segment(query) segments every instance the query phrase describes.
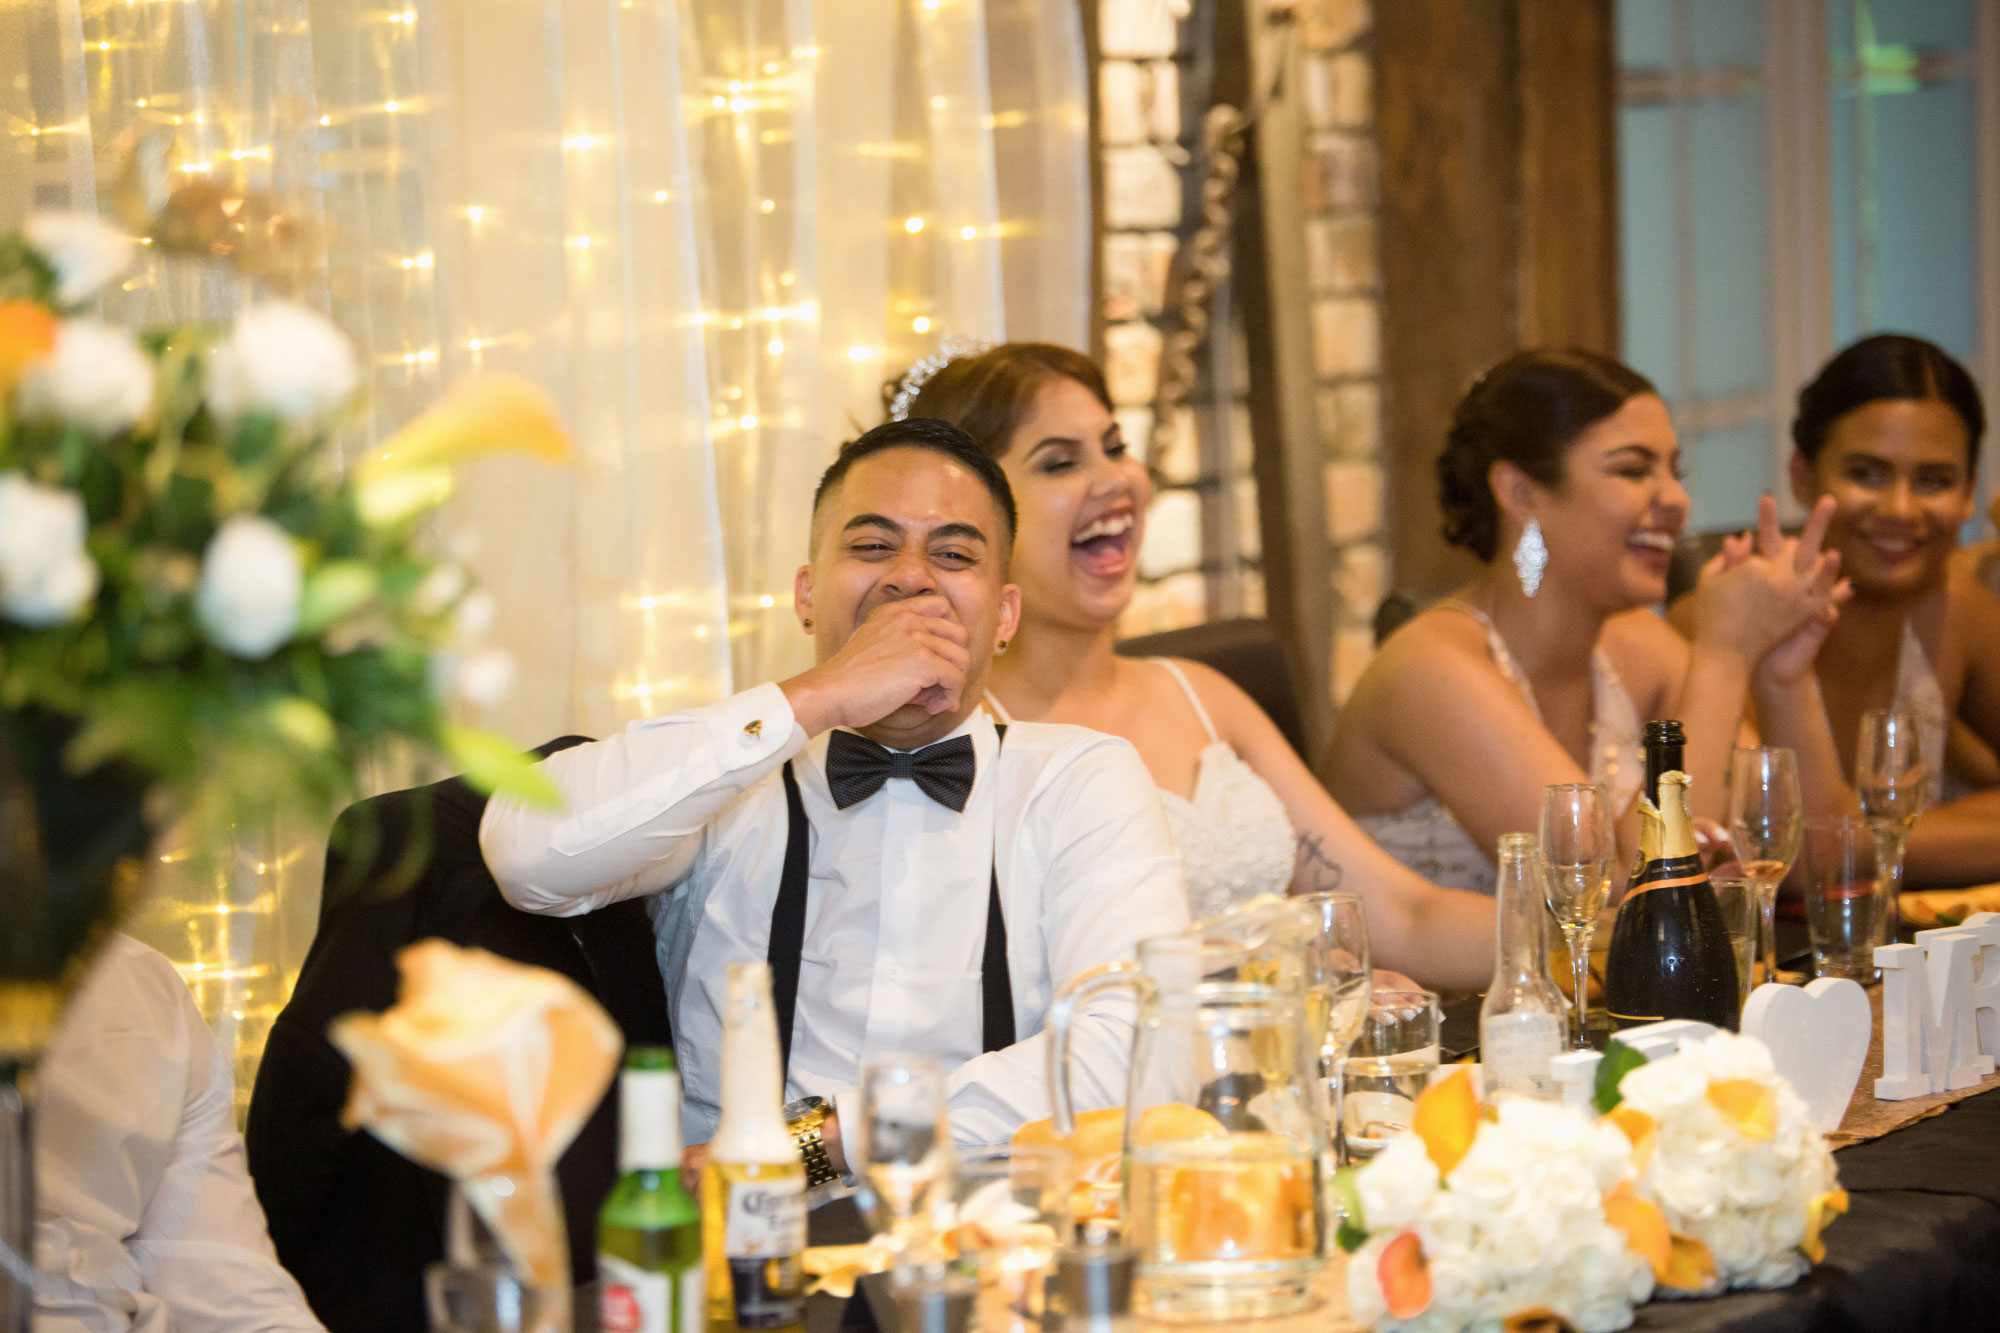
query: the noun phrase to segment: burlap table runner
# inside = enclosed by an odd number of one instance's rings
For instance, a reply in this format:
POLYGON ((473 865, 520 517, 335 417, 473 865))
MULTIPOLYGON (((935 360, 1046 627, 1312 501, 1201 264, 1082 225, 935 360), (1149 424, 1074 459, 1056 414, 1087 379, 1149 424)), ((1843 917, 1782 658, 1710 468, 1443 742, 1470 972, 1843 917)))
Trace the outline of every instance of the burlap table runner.
POLYGON ((1879 984, 1868 988, 1873 1025, 1869 1052, 1846 1113, 1839 1128, 1828 1136, 1829 1143, 1836 1148, 1867 1141, 1942 1112, 1950 1105, 2000 1085, 2000 1071, 1970 1087, 1899 1101, 1880 1101, 1874 1095, 1875 1080, 1882 1074, 1882 990, 1879 984))

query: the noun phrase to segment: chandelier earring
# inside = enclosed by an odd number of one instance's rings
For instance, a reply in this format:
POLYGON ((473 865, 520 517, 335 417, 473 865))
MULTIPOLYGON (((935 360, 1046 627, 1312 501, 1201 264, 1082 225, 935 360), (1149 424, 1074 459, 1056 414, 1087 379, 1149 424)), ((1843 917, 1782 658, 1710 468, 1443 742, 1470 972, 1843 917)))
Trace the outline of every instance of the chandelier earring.
POLYGON ((1513 552, 1512 558, 1524 595, 1533 598, 1542 582, 1548 562, 1548 552, 1538 520, 1530 516, 1513 552))

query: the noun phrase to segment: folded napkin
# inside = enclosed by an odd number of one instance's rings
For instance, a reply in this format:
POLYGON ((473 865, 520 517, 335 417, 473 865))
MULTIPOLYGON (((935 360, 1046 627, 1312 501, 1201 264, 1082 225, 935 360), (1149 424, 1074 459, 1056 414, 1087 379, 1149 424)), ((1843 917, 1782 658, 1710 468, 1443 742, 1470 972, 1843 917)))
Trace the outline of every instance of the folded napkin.
POLYGON ((614 1072, 622 1045, 619 1029, 591 996, 559 973, 506 961, 487 952, 425 939, 398 953, 401 986, 397 1005, 380 1014, 345 1014, 330 1024, 329 1039, 353 1064, 354 1080, 343 1122, 368 1131, 403 1155, 453 1178, 524 1277, 540 1288, 568 1288, 567 1244, 553 1168, 599 1101, 614 1072))

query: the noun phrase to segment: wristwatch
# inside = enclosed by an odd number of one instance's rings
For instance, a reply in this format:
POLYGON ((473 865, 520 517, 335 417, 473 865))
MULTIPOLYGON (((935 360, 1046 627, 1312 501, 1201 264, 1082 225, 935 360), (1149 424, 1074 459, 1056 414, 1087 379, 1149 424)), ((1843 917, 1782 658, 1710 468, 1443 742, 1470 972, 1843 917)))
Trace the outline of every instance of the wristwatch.
POLYGON ((825 1097, 811 1096, 787 1103, 782 1109, 789 1130, 800 1152, 807 1173, 806 1188, 811 1189, 838 1179, 840 1174, 833 1167, 822 1136, 822 1127, 831 1109, 825 1097))

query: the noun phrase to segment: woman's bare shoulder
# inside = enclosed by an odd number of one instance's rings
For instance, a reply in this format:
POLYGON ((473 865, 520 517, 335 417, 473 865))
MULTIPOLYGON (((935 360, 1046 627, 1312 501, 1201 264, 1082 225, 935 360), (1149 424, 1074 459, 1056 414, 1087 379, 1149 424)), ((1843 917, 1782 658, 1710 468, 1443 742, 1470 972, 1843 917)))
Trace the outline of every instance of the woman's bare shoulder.
POLYGON ((1402 699, 1421 698, 1441 683, 1457 679, 1466 671, 1498 672, 1487 646, 1485 629, 1473 616, 1445 607, 1431 607, 1396 630, 1377 650, 1356 686, 1347 708, 1362 700, 1381 707, 1402 699))

